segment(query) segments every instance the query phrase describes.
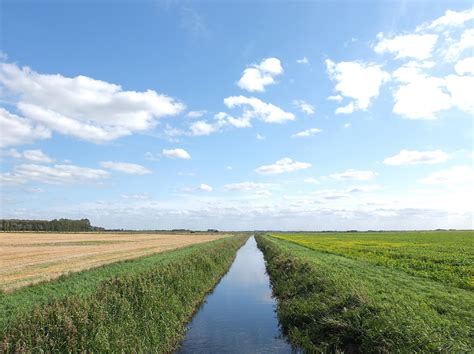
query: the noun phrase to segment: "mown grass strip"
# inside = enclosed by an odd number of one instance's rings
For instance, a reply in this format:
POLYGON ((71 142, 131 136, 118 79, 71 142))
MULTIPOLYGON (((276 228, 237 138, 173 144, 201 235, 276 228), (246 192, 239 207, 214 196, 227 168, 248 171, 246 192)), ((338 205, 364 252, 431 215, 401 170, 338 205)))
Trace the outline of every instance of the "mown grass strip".
POLYGON ((246 236, 236 236, 165 253, 110 265, 96 269, 70 275, 59 280, 30 287, 11 294, 0 294, 0 310, 7 309, 7 315, 2 318, 0 330, 0 352, 37 351, 55 352, 88 351, 98 352, 113 351, 138 352, 169 352, 173 350, 183 335, 185 325, 204 298, 228 269, 235 256, 236 250, 246 241, 246 236))
POLYGON ((278 300, 278 315, 284 330, 292 342, 307 352, 337 351, 370 353, 389 352, 415 352, 419 351, 468 352, 473 350, 474 297, 471 291, 442 284, 435 281, 409 275, 402 271, 313 250, 287 241, 266 235, 257 237, 257 241, 264 254, 274 293, 278 300))

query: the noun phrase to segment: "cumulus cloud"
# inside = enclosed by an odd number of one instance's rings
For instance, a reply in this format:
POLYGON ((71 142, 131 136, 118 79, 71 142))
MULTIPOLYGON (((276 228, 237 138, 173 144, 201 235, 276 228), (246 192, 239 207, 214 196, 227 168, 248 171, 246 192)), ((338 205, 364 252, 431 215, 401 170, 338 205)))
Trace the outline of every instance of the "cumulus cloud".
POLYGON ((251 119, 256 118, 268 123, 285 123, 283 122, 294 120, 295 116, 291 113, 283 111, 282 109, 272 104, 264 102, 259 99, 254 97, 236 96, 231 96, 224 99, 224 104, 231 109, 242 105, 244 108, 243 114, 241 118, 246 118, 251 119))
POLYGON ((300 132, 296 133, 292 135, 293 138, 304 137, 310 137, 315 135, 318 133, 322 132, 322 130, 317 128, 311 128, 300 132))
POLYGON ((421 25, 416 29, 419 31, 426 29, 443 29, 449 26, 457 26, 455 27, 462 26, 466 22, 474 19, 474 11, 472 8, 467 10, 458 12, 457 11, 447 10, 444 15, 436 19, 429 23, 421 25))
POLYGON ((378 173, 372 171, 366 170, 359 170, 349 169, 345 171, 338 173, 334 173, 330 175, 331 178, 339 180, 358 180, 360 181, 371 180, 376 177, 378 173))
POLYGON ((445 110, 450 108, 452 104, 450 95, 444 90, 445 82, 443 79, 426 75, 417 69, 403 67, 396 70, 393 74, 397 81, 403 83, 394 90, 394 101, 393 112, 405 118, 412 119, 436 119, 435 114, 440 111, 445 110))
POLYGON ((101 162, 101 166, 104 168, 121 172, 129 174, 138 175, 143 175, 151 173, 152 172, 143 166, 138 164, 110 161, 103 161, 105 162, 101 162))
POLYGON ((31 143, 36 140, 50 138, 51 134, 50 130, 43 126, 37 125, 27 119, 11 113, 0 106, 0 148, 31 143))
POLYGON ((251 65, 250 67, 245 69, 242 76, 237 84, 241 88, 246 90, 250 92, 261 92, 265 91, 265 86, 270 85, 276 83, 274 77, 283 73, 283 68, 282 68, 280 60, 276 58, 268 58, 263 60, 258 64, 251 65))
POLYGON ((163 149, 162 154, 167 157, 170 158, 186 159, 190 159, 191 157, 189 153, 185 150, 180 148, 176 148, 174 149, 163 149))
POLYGON ((259 140, 265 140, 265 136, 264 136, 261 134, 257 133, 256 137, 258 141, 259 140))
POLYGON ((395 81, 401 83, 394 91, 394 103, 393 112, 405 118, 412 119, 436 119, 436 114, 441 111, 455 107, 463 111, 470 113, 474 113, 474 103, 470 96, 470 92, 474 91, 474 76, 461 76, 452 74, 445 77, 437 77, 428 75, 419 68, 403 66, 396 70, 393 74, 395 81))
POLYGON ((109 177, 109 173, 105 170, 86 168, 68 164, 69 165, 59 165, 48 166, 33 164, 23 164, 16 166, 13 172, 4 173, 0 175, 1 182, 7 184, 22 184, 33 181, 48 184, 80 184, 97 182, 105 178, 109 177))
POLYGON ((471 28, 464 31, 461 35, 459 40, 455 42, 443 51, 444 59, 448 61, 456 61, 466 50, 471 50, 471 54, 474 47, 474 28, 471 28))
POLYGON ((193 123, 190 127, 191 135, 196 136, 202 136, 209 135, 214 132, 218 131, 218 127, 205 121, 200 121, 193 123))
POLYGON ((200 184, 198 188, 199 190, 208 192, 212 192, 213 190, 213 189, 210 185, 204 184, 200 184))
POLYGON ((338 109, 335 113, 351 113, 355 110, 364 110, 368 108, 372 99, 378 96, 382 84, 390 79, 390 74, 381 69, 380 65, 369 63, 355 62, 344 62, 336 63, 328 59, 325 62, 328 73, 331 79, 336 82, 335 90, 341 95, 353 100, 347 105, 338 109))
POLYGON ((258 167, 255 171, 261 174, 279 174, 296 171, 297 170, 306 169, 312 166, 310 163, 307 163, 294 161, 290 158, 283 158, 270 165, 265 165, 258 167))
POLYGON ((379 35, 380 39, 374 48, 376 53, 380 54, 387 52, 394 54, 396 59, 411 58, 422 60, 429 58, 433 50, 438 39, 438 35, 434 34, 421 34, 423 35, 413 34, 399 35, 392 38, 384 38, 383 34, 379 35))
POLYGON ((451 158, 451 155, 443 151, 438 149, 438 150, 427 151, 407 150, 402 150, 396 155, 384 159, 383 163, 387 165, 407 165, 430 164, 437 164, 445 162, 451 158))
POLYGON ((455 70, 458 75, 470 74, 473 75, 474 73, 474 57, 468 57, 458 61, 455 66, 455 70))
MULTIPOLYGON (((129 91, 124 91, 121 86, 85 76, 79 76, 71 78, 60 75, 40 74, 27 67, 21 68, 14 64, 6 63, 0 63, 0 84, 9 92, 19 97, 17 108, 22 115, 27 118, 62 134, 75 136, 81 139, 97 143, 105 142, 137 132, 149 130, 155 126, 158 118, 175 115, 184 110, 184 105, 168 96, 149 90, 143 92, 129 91)), ((45 135, 44 128, 41 133, 45 135)))
POLYGON ((311 115, 315 114, 315 107, 312 105, 308 103, 303 100, 294 100, 293 103, 293 105, 299 109, 302 112, 306 114, 311 115))

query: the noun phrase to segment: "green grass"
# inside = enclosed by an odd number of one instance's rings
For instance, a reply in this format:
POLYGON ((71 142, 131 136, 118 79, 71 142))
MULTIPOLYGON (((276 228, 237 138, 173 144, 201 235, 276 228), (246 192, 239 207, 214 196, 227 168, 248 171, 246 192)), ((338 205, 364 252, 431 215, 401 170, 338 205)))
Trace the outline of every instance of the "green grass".
POLYGON ((211 290, 229 267, 235 256, 236 250, 245 242, 246 236, 236 236, 142 258, 113 264, 63 277, 57 280, 28 287, 9 294, 0 294, 0 352, 31 351, 61 352, 84 351, 169 352, 173 350, 183 335, 185 325, 204 298, 205 294, 211 290))
MULTIPOLYGON (((308 352, 330 351, 365 352, 395 352, 434 351, 457 352, 474 350, 473 333, 474 313, 474 292, 453 285, 448 281, 436 281, 427 276, 413 276, 410 267, 381 265, 368 256, 350 254, 346 256, 328 253, 329 241, 323 251, 308 248, 308 244, 300 245, 302 235, 287 235, 279 234, 275 237, 267 235, 257 237, 258 244, 264 253, 275 296, 278 300, 277 310, 282 327, 293 343, 308 352)), ((363 237, 379 241, 383 237, 387 243, 396 242, 392 235, 383 233, 374 235, 343 235, 341 239, 349 241, 353 238, 359 242, 363 237)), ((332 234, 314 234, 306 238, 331 237, 339 236, 332 234)), ((406 241, 405 235, 394 234, 406 241)))
POLYGON ((427 232, 392 232, 352 233, 318 233, 274 234, 273 236, 293 242, 315 250, 336 254, 355 259, 404 271, 409 274, 434 280, 462 288, 474 290, 474 231, 429 231, 427 232))

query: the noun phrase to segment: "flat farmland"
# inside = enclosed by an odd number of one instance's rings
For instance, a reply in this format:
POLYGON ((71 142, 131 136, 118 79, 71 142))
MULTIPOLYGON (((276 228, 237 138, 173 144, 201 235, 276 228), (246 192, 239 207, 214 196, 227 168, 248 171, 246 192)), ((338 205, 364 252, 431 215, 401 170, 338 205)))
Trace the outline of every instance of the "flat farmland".
POLYGON ((53 279, 67 273, 80 271, 123 260, 131 259, 218 239, 230 235, 220 234, 164 234, 142 233, 0 233, 0 290, 9 291, 28 285, 53 279))

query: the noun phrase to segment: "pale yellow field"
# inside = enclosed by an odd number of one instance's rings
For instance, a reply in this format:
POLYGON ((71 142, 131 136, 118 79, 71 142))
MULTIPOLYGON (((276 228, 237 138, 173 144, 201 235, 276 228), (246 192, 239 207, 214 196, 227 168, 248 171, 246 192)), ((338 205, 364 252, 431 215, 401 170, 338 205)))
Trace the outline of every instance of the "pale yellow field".
POLYGON ((56 278, 63 274, 87 269, 122 260, 140 257, 197 243, 205 242, 228 236, 223 234, 156 234, 134 233, 0 233, 0 290, 12 290, 26 285, 56 278))

